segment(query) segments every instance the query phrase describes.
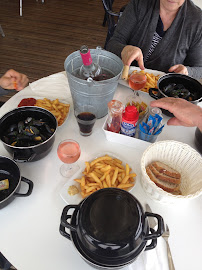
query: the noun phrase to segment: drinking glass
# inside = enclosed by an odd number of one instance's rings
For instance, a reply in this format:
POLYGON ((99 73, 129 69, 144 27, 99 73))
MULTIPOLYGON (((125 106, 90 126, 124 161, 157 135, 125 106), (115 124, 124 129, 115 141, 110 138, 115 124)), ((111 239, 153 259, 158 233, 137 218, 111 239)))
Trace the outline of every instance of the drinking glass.
POLYGON ((92 134, 93 127, 95 123, 96 119, 97 110, 95 106, 93 105, 83 105, 77 104, 79 105, 75 105, 74 109, 75 117, 76 117, 80 132, 80 134, 84 136, 88 136, 92 134))
POLYGON ((131 74, 129 78, 129 84, 130 88, 136 91, 137 90, 141 90, 146 85, 147 79, 146 75, 145 74, 140 72, 136 72, 136 73, 131 74))
POLYGON ((63 141, 58 145, 57 152, 59 158, 64 164, 60 167, 60 171, 61 175, 65 177, 69 177, 73 175, 79 168, 79 167, 75 162, 79 159, 81 152, 79 144, 77 141, 69 139, 67 139, 63 141))

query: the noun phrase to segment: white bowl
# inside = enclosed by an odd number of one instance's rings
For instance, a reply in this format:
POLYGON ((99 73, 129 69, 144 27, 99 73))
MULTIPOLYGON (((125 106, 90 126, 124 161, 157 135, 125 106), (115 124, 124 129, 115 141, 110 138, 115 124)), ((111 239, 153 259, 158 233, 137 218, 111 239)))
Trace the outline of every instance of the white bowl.
POLYGON ((166 140, 168 141, 163 141, 157 142, 151 145, 145 150, 141 159, 141 183, 143 188, 150 198, 156 201, 164 203, 173 203, 177 201, 192 199, 197 197, 202 194, 202 159, 200 154, 195 150, 188 145, 180 142, 166 140), (165 191, 157 186, 149 177, 146 172, 146 166, 154 161, 160 161, 166 164, 176 170, 181 174, 181 181, 180 188, 182 195, 174 195, 165 191))

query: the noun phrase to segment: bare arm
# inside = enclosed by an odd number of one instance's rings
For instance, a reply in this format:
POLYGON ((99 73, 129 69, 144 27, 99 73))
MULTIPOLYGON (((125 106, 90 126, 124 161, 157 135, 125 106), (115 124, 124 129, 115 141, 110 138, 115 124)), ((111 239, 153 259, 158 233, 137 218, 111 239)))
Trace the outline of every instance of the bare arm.
POLYGON ((174 114, 175 117, 169 119, 167 124, 170 125, 178 125, 192 127, 197 126, 200 130, 202 133, 202 108, 183 99, 177 98, 167 97, 169 98, 162 98, 158 100, 153 101, 149 104, 153 107, 159 107, 167 110, 174 114))
POLYGON ((16 89, 18 91, 22 90, 25 86, 27 86, 29 80, 28 80, 27 76, 23 74, 11 69, 12 70, 8 70, 0 79, 0 86, 5 89, 16 89))

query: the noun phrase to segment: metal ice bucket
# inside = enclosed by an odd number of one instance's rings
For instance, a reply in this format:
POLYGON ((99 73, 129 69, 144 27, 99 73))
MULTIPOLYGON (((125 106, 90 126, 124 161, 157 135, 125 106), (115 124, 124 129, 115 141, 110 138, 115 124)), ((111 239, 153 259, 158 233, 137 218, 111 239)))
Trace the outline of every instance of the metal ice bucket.
POLYGON ((89 82, 85 80, 75 77, 72 72, 80 68, 83 63, 80 54, 79 50, 74 52, 67 57, 64 64, 65 71, 66 71, 71 93, 74 105, 78 107, 84 104, 95 105, 97 109, 97 118, 101 118, 105 116, 108 112, 107 103, 114 98, 113 96, 118 84, 118 80, 122 72, 123 66, 122 60, 119 57, 112 53, 101 49, 90 49, 91 55, 94 62, 99 64, 104 70, 111 72, 114 76, 109 79, 101 81, 95 81, 93 80, 89 82))

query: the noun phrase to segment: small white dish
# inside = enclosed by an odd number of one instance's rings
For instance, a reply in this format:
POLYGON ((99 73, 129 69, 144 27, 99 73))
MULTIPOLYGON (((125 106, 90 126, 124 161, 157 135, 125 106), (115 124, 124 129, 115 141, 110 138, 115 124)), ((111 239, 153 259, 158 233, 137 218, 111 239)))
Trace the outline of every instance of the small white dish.
MULTIPOLYGON (((60 192, 60 195, 63 200, 68 204, 79 204, 83 199, 80 193, 76 194, 77 195, 69 195, 68 192, 69 187, 73 185, 77 187, 79 190, 79 192, 81 191, 80 186, 81 185, 77 182, 73 180, 75 179, 79 179, 83 176, 82 172, 84 171, 85 167, 85 162, 84 165, 69 179, 68 179, 66 183, 62 188, 60 192)), ((127 191, 131 192, 134 188, 138 179, 139 175, 138 177, 137 169, 134 169, 127 160, 128 159, 124 157, 120 157, 119 154, 111 153, 107 152, 105 153, 92 155, 92 158, 88 161, 90 162, 97 158, 102 156, 107 155, 111 156, 112 158, 116 158, 121 160, 123 165, 126 165, 126 163, 129 165, 132 170, 130 173, 134 173, 133 172, 137 174, 135 178, 134 186, 128 189, 127 191)))

